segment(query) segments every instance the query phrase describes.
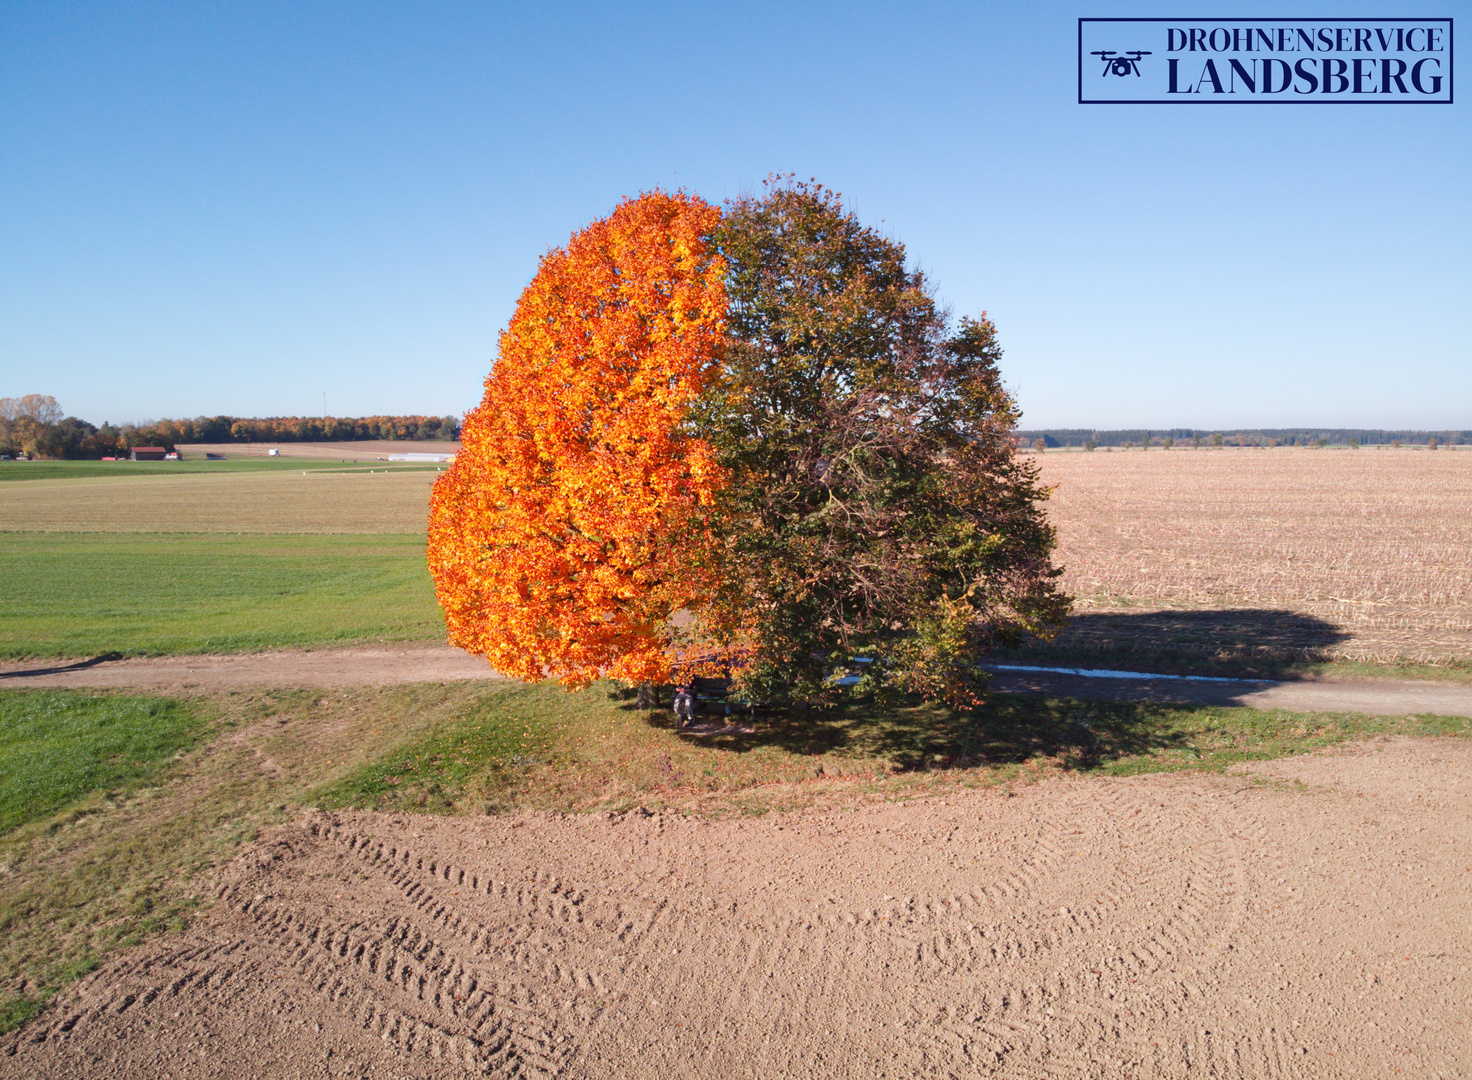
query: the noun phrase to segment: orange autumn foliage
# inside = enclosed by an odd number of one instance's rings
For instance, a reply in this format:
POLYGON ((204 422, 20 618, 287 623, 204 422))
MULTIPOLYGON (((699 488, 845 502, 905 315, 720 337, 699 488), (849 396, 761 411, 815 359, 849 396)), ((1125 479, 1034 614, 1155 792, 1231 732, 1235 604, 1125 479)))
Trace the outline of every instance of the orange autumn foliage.
POLYGON ((721 212, 695 196, 656 192, 622 202, 608 218, 591 224, 545 256, 505 332, 481 404, 465 418, 460 455, 434 485, 429 526, 428 560, 453 645, 482 656, 504 674, 527 681, 554 677, 573 687, 605 675, 643 683, 669 678, 674 646, 669 618, 710 590, 709 530, 703 520, 724 480, 708 445, 687 428, 689 405, 714 376, 725 332, 724 265, 709 239, 721 212))

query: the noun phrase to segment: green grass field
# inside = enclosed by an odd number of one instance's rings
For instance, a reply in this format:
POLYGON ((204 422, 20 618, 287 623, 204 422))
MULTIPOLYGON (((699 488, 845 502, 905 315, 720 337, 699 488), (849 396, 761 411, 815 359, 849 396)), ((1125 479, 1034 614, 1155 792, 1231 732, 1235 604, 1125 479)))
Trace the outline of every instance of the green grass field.
POLYGON ((0 659, 224 652, 317 644, 440 639, 444 631, 425 564, 423 531, 430 485, 438 467, 343 467, 341 463, 259 458, 220 462, 31 462, 0 465, 0 479, 23 477, 32 482, 0 484, 0 614, 0 659))
POLYGON ((191 745, 201 726, 196 715, 180 702, 157 698, 97 696, 54 691, 0 695, 0 833, 50 814, 62 806, 94 791, 142 782, 155 774, 160 762, 191 745))
POLYGON ((444 629, 425 564, 423 538, 415 535, 269 535, 0 533, 0 658, 223 652, 327 643, 441 638, 444 629))

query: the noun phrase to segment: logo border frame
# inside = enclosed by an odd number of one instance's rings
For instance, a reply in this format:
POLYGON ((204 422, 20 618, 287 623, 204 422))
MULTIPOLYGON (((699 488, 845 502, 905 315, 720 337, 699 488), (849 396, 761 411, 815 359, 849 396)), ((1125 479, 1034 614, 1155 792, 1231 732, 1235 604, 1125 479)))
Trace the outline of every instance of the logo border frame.
POLYGON ((1384 18, 1362 17, 1330 18, 1281 16, 1245 17, 1078 17, 1076 50, 1077 70, 1077 105, 1213 105, 1454 105, 1454 17, 1392 17, 1384 18), (1161 99, 1105 100, 1085 98, 1083 92, 1083 23, 1151 23, 1186 22, 1248 22, 1279 23, 1330 22, 1342 24, 1363 23, 1412 23, 1445 22, 1448 30, 1448 95, 1446 99, 1428 100, 1319 99, 1315 100, 1291 99, 1254 100, 1250 98, 1210 99, 1203 100, 1161 99))

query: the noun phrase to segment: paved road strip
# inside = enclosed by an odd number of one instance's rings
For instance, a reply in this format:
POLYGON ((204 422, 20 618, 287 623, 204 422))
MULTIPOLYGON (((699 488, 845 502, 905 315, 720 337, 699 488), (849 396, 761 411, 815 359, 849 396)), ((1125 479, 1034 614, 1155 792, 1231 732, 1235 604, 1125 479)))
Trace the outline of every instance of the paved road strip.
POLYGON ((1148 681, 1163 680, 1179 680, 1226 683, 1265 682, 1270 680, 1261 680, 1193 675, 1182 675, 1134 672, 1107 669, 1061 668, 1023 665, 987 664, 982 666, 988 670, 997 671, 1034 672, 1094 678, 1122 679, 1148 681))
POLYGON ((1085 669, 1024 668, 1020 665, 995 665, 993 671, 992 690, 1004 693, 1027 693, 1124 702, 1235 707, 1302 712, 1352 712, 1373 715, 1426 714, 1472 716, 1472 687, 1456 684, 1393 680, 1315 680, 1287 681, 1197 678, 1140 673, 1094 674, 1085 669))

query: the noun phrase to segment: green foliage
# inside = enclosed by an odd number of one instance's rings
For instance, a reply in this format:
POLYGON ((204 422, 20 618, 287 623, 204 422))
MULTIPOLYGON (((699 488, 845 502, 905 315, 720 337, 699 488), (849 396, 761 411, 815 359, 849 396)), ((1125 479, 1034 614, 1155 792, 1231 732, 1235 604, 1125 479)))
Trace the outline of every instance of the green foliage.
POLYGON ((150 430, 159 433, 158 437, 185 443, 256 442, 297 442, 379 440, 451 440, 458 437, 460 422, 455 416, 380 415, 367 417, 297 417, 241 418, 222 416, 207 418, 158 421, 150 430))
POLYGON ((95 790, 112 788, 150 778, 167 758, 192 744, 204 727, 198 715, 180 703, 167 699, 84 694, 58 691, 0 692, 0 833, 38 819, 95 790))
POLYGON ((137 654, 204 653, 335 642, 426 639, 442 636, 443 627, 424 562, 423 537, 410 535, 297 535, 289 536, 0 533, 0 657, 89 656, 106 653, 137 654))
POLYGON ((831 675, 857 653, 881 658, 863 686, 973 703, 983 683, 973 657, 1026 631, 1047 635, 1060 624, 1067 607, 1049 559, 1055 537, 1039 506, 1045 496, 1034 466, 1013 455, 1016 408, 1000 382, 995 327, 984 317, 950 326, 920 272, 907 270, 903 246, 862 225, 821 186, 776 184, 764 196, 731 203, 717 239, 728 267, 730 344, 720 385, 705 401, 697 422, 733 478, 727 493, 721 592, 702 614, 715 639, 738 659, 737 690, 758 699, 818 702, 834 698, 831 675))

